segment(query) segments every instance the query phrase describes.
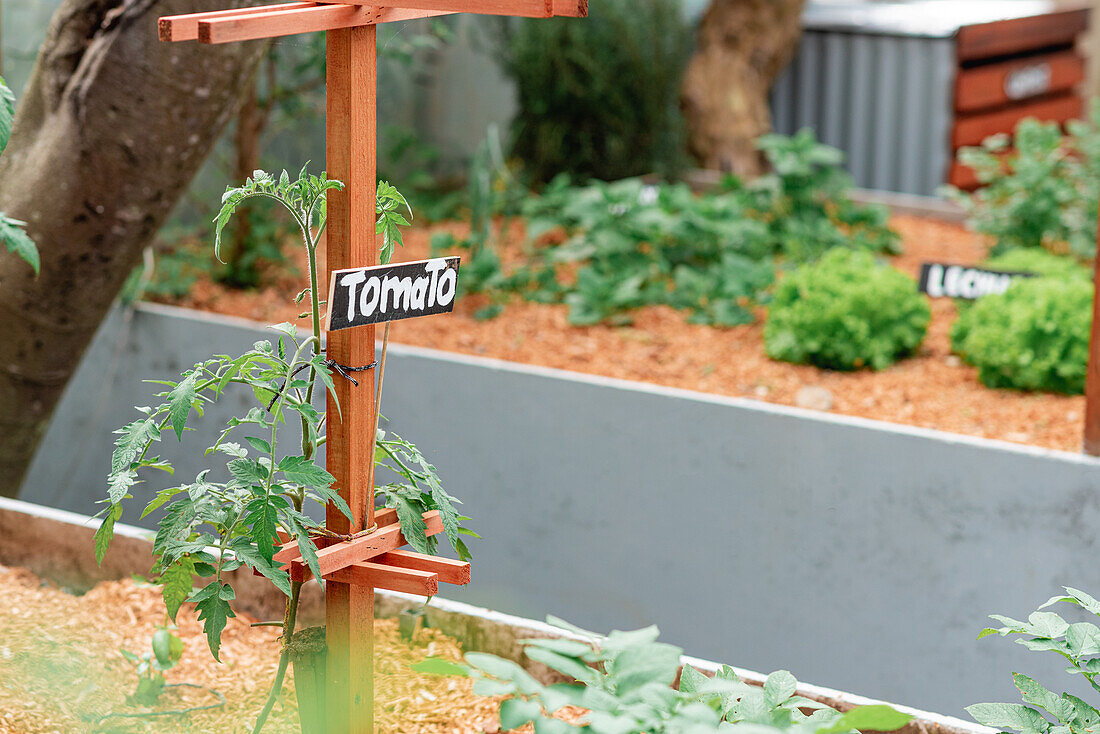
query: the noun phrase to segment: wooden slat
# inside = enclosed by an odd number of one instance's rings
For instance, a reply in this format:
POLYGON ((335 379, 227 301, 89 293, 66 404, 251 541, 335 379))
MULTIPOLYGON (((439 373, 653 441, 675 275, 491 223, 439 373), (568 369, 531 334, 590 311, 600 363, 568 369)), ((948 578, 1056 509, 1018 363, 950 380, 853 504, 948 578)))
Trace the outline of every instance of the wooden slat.
MULTIPOLYGON (((301 554, 295 539, 284 539, 280 550, 274 554, 274 559, 278 565, 283 565, 291 561, 301 559, 301 554)), ((398 522, 396 509, 386 508, 376 510, 374 522, 381 528, 398 522)), ((337 541, 322 537, 316 537, 315 544, 319 549, 328 547, 337 541)), ((280 539, 286 534, 279 531, 280 539)))
MULTIPOLYGON (((317 555, 319 568, 323 577, 327 577, 335 571, 353 564, 369 560, 389 551, 396 550, 407 543, 398 525, 390 525, 372 534, 351 541, 338 543, 318 551, 317 555)), ((431 537, 444 531, 438 510, 423 514, 427 528, 426 534, 431 537)), ((290 561, 292 578, 296 580, 304 580, 308 578, 308 569, 302 559, 290 561)))
POLYGON ((392 567, 378 563, 362 562, 337 571, 326 577, 326 581, 333 581, 346 584, 357 585, 425 596, 434 596, 438 593, 439 577, 435 573, 421 570, 392 567))
POLYGON ((397 550, 388 552, 377 557, 376 562, 383 565, 417 570, 436 574, 441 582, 458 585, 465 585, 471 582, 471 568, 470 563, 432 556, 404 550, 397 550))
MULTIPOLYGON (((1090 456, 1100 456, 1100 258, 1096 258, 1094 265, 1094 294, 1092 308, 1092 321, 1090 329, 1089 354, 1087 365, 1085 393, 1086 399, 1083 433, 1083 451, 1090 456)), ((1100 243, 1100 231, 1096 235, 1100 243)))
POLYGON ((1032 117, 1045 121, 1063 122, 1080 116, 1083 110, 1083 100, 1074 94, 1055 98, 1045 99, 992 112, 958 117, 952 135, 952 146, 956 149, 963 146, 977 145, 991 135, 999 133, 1011 133, 1019 121, 1025 118, 1032 117))
POLYGON ((1047 76, 1048 82, 1045 88, 1028 97, 1075 89, 1085 78, 1085 59, 1071 50, 1058 53, 1040 55, 961 70, 956 77, 955 110, 962 112, 971 112, 1018 102, 1021 98, 1010 98, 1005 84, 1014 74, 1025 73, 1031 68, 1047 76))
POLYGON ((968 192, 978 188, 980 184, 973 169, 957 161, 951 165, 948 177, 948 183, 968 192))
MULTIPOLYGON (((458 13, 466 13, 544 18, 555 16, 576 17, 586 17, 588 13, 588 0, 399 0, 403 8, 410 8, 458 13)), ((327 3, 342 3, 360 5, 368 5, 378 0, 318 0, 327 3)))
POLYGON ((277 9, 243 15, 238 14, 212 19, 197 21, 198 40, 203 43, 218 44, 278 37, 310 32, 336 30, 388 22, 405 21, 448 14, 446 11, 437 11, 397 8, 382 8, 353 4, 311 4, 307 7, 286 9, 277 9))
POLYGON ((275 11, 276 10, 290 10, 315 7, 318 3, 312 2, 293 2, 263 6, 161 17, 158 21, 158 39, 166 42, 198 40, 199 21, 214 20, 275 11))
POLYGON ((1072 2, 1062 4, 1071 8, 1064 11, 961 27, 957 37, 956 44, 957 58, 963 62, 972 61, 1060 45, 1070 45, 1087 29, 1089 12, 1084 2, 1072 2))

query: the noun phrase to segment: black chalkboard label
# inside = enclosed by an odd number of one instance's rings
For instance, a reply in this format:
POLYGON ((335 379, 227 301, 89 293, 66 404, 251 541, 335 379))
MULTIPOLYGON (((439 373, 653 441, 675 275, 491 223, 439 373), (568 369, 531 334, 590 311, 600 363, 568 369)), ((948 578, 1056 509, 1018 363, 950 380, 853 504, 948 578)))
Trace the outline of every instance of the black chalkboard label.
POLYGON ((954 264, 928 262, 921 265, 919 284, 919 291, 933 297, 945 297, 969 300, 975 300, 984 296, 1003 293, 1007 290, 1013 279, 1034 277, 1034 273, 1003 271, 999 271, 954 264))
POLYGON ((460 257, 448 257, 412 262, 339 270, 332 272, 329 291, 329 308, 325 328, 332 331, 417 317, 452 312, 456 297, 460 257))

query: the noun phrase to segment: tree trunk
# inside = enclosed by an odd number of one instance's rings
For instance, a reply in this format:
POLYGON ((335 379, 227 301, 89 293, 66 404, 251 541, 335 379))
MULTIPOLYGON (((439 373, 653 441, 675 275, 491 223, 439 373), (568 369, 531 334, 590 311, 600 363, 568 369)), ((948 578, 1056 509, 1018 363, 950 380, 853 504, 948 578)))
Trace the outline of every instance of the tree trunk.
POLYGON ((754 147, 754 140, 772 129, 767 95, 775 79, 793 56, 801 35, 801 14, 805 0, 712 0, 700 25, 698 48, 686 72, 682 95, 682 104, 689 128, 689 148, 705 167, 730 172, 740 176, 753 176, 763 172, 763 160, 754 147))
POLYGON ((0 253, 0 311, 6 324, 0 361, 0 496, 15 496, 60 395, 94 333, 141 254, 191 180, 231 116, 263 50, 262 43, 209 46, 190 43, 165 44, 157 41, 157 16, 243 6, 248 0, 65 0, 54 15, 17 115, 11 142, 0 161, 0 211, 28 222, 27 230, 41 250, 42 270, 37 279, 22 260, 0 253))

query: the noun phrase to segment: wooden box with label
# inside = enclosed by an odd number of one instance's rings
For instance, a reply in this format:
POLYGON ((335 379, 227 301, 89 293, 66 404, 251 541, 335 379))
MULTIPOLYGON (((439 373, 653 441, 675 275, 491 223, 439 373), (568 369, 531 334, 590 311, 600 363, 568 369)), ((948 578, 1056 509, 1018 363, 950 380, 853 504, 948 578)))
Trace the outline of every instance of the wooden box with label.
POLYGON ((846 152, 848 167, 859 187, 931 196, 946 182, 969 188, 977 184, 972 171, 954 163, 959 147, 979 144, 992 133, 1010 133, 1024 117, 1061 122, 1084 114, 1082 88, 1086 63, 1077 42, 1089 24, 1089 0, 808 0, 803 17, 804 34, 798 54, 777 81, 770 96, 775 130, 788 135, 810 126, 821 140, 846 152))

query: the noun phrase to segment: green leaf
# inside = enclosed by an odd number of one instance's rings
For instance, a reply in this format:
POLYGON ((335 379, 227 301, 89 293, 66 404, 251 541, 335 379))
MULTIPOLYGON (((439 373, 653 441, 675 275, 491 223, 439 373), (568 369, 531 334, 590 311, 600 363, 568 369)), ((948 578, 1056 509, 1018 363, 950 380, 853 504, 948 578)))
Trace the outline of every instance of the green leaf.
POLYGON ((295 529, 297 536, 297 544, 303 559, 313 574, 315 578, 322 578, 318 559, 316 546, 306 530, 300 525, 295 524, 295 529))
POLYGON ((797 680, 789 671, 781 670, 772 673, 767 678, 764 685, 764 690, 773 707, 781 704, 796 693, 797 685, 797 680))
POLYGON ((679 688, 682 693, 694 694, 698 692, 702 686, 706 685, 710 679, 705 675, 689 665, 685 665, 682 670, 680 679, 679 688))
POLYGON ((278 471, 282 472, 288 481, 297 484, 308 487, 325 488, 329 487, 335 482, 335 478, 325 470, 303 456, 287 456, 282 459, 277 466, 278 471))
POLYGON ((94 535, 95 556, 97 565, 101 565, 104 557, 113 537, 114 527, 116 521, 121 517, 123 507, 119 504, 113 504, 107 512, 100 526, 94 535))
POLYGON ((260 555, 270 563, 275 551, 278 523, 277 511, 269 496, 256 498, 246 506, 246 515, 244 521, 251 529, 250 538, 255 542, 260 555))
POLYGON ((14 95, 6 83, 2 76, 0 76, 0 153, 4 150, 9 142, 12 129, 15 107, 15 99, 14 95))
POLYGON ((1000 729, 1010 729, 1027 734, 1046 734, 1051 725, 1038 711, 1022 704, 1006 703, 981 703, 966 707, 967 712, 980 724, 1000 729))
POLYGON ((267 481, 269 477, 269 472, 254 459, 235 459, 228 462, 227 466, 232 476, 247 485, 258 485, 263 486, 267 481))
POLYGON ((117 504, 127 497, 130 489, 137 483, 137 473, 129 469, 110 474, 108 480, 108 499, 111 504, 117 504))
POLYGON ((819 730, 816 734, 828 734, 852 730, 869 730, 881 732, 893 731, 904 726, 912 720, 912 716, 898 711, 887 705, 870 705, 854 708, 843 714, 828 728, 819 730))
POLYGON ((242 562, 267 578, 286 596, 291 596, 292 591, 289 577, 286 571, 275 564, 269 557, 264 555, 261 551, 247 542, 247 538, 240 538, 242 542, 233 546, 233 551, 242 562))
POLYGON ((1014 673, 1013 678, 1015 685, 1021 693, 1024 701, 1045 710, 1056 717, 1061 723, 1068 723, 1076 716, 1076 712, 1071 702, 1048 690, 1036 681, 1025 675, 1014 673))
POLYGON ((450 676, 469 677, 469 669, 467 666, 437 657, 429 657, 412 665, 411 669, 416 672, 429 675, 438 676, 450 676))
POLYGON ((436 480, 431 483, 431 495, 435 508, 439 510, 445 533, 456 552, 460 533, 459 516, 452 503, 453 499, 436 480))
POLYGON ((150 501, 141 514, 139 519, 143 519, 156 510, 181 491, 181 488, 168 488, 157 493, 154 499, 150 501))
POLYGON ((254 437, 245 437, 245 440, 257 451, 265 455, 270 455, 273 451, 269 442, 263 439, 254 437))
POLYGON ((1083 729, 1089 729, 1095 727, 1100 721, 1100 712, 1081 699, 1068 693, 1063 693, 1061 696, 1073 706, 1075 713, 1075 717, 1072 723, 1076 727, 1083 729))
POLYGON ((432 550, 428 540, 428 527, 424 520, 424 516, 419 507, 404 497, 394 497, 397 508, 397 519, 401 526, 401 534, 405 536, 405 540, 419 553, 431 554, 432 550))
POLYGON ((197 395, 197 381, 200 373, 196 370, 184 376, 183 380, 176 385, 169 393, 169 414, 170 422, 178 440, 182 440, 182 436, 189 413, 197 395))
POLYGON ((232 588, 227 584, 222 584, 215 582, 192 594, 189 600, 195 603, 199 613, 198 620, 203 623, 203 628, 207 638, 209 648, 215 660, 221 662, 219 657, 222 633, 227 623, 228 618, 236 616, 230 606, 229 601, 235 598, 232 588))
POLYGON ((519 645, 537 647, 570 657, 579 658, 593 653, 593 648, 591 644, 562 638, 534 638, 518 640, 519 645))
MULTIPOLYGON (((465 655, 466 661, 475 668, 501 681, 513 683, 522 695, 534 695, 542 691, 542 685, 516 663, 487 653, 470 652, 465 655)), ((496 694, 478 694, 482 695, 498 695, 496 694)))
POLYGON ((548 649, 540 647, 528 646, 525 650, 525 654, 532 660, 543 664, 565 675, 582 682, 589 683, 595 681, 595 671, 576 658, 563 655, 548 649))
POLYGON ((40 254, 34 242, 24 230, 26 223, 0 213, 0 239, 6 247, 7 251, 16 255, 29 264, 37 275, 40 271, 40 254))
POLYGON ((151 418, 144 418, 133 422, 114 432, 120 437, 115 441, 115 447, 112 457, 112 473, 119 472, 130 468, 132 464, 148 445, 160 438, 160 430, 155 420, 151 418))
POLYGON ((190 557, 184 556, 164 570, 160 578, 160 583, 162 587, 162 595, 169 617, 174 621, 181 605, 193 591, 193 584, 194 562, 190 557))
POLYGON ((501 729, 507 731, 519 728, 534 720, 541 718, 542 711, 540 705, 533 701, 517 698, 512 698, 502 701, 499 714, 501 729))
POLYGON ((1066 634, 1069 625, 1057 614, 1050 612, 1041 612, 1037 611, 1029 614, 1027 632, 1037 637, 1048 638, 1057 638, 1066 634))

